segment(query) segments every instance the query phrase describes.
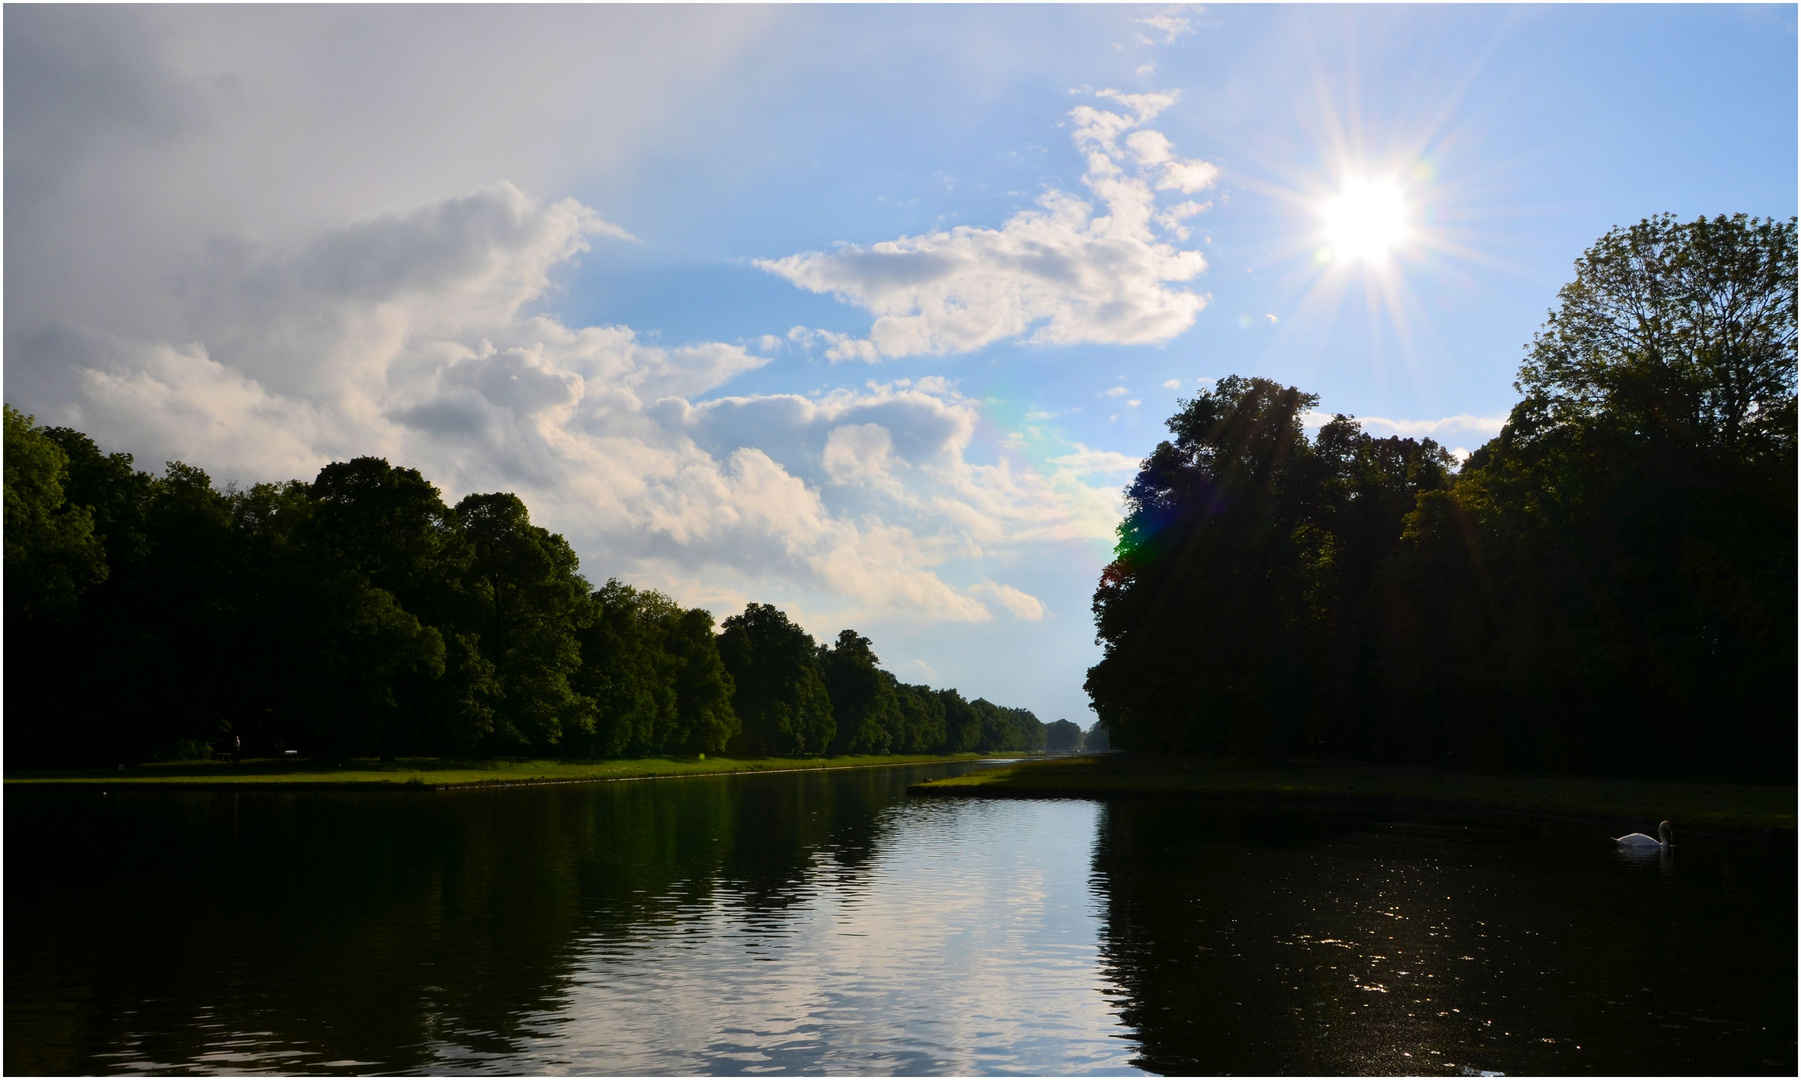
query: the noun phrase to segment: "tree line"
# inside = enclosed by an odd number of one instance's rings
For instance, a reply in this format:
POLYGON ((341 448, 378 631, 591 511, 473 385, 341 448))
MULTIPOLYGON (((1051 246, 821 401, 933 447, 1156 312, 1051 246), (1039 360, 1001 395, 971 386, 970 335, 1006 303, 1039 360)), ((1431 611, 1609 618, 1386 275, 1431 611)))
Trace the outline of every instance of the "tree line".
POLYGON ((1181 407, 1127 491, 1128 512, 1093 603, 1104 654, 1085 684, 1114 747, 1262 758, 1313 756, 1588 774, 1793 779, 1796 748, 1796 223, 1737 216, 1682 222, 1665 215, 1611 231, 1582 256, 1517 376, 1521 399, 1498 436, 1458 463, 1431 439, 1375 438, 1344 414, 1305 434, 1317 396, 1261 378, 1226 378, 1181 407))
POLYGON ((15 768, 102 764, 201 754, 236 740, 248 755, 295 751, 311 757, 540 755, 587 758, 723 752, 740 756, 921 753, 1043 749, 1047 730, 1031 712, 899 680, 881 667, 868 638, 848 629, 824 645, 772 605, 753 603, 717 627, 710 612, 613 580, 593 590, 565 538, 532 524, 526 505, 513 493, 471 494, 451 507, 420 473, 371 456, 326 465, 313 480, 218 488, 204 471, 176 461, 155 477, 71 427, 42 427, 10 406, 5 408, 6 751, 15 768))

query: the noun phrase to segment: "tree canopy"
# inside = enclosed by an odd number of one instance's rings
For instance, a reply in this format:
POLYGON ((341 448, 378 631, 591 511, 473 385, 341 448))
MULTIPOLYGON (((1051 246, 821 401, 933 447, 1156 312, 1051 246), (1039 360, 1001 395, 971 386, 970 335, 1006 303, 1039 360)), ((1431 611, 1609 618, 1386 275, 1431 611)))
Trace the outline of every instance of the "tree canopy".
POLYGON ((1130 487, 1117 550, 1094 595, 1097 630, 1105 651, 1086 683, 1113 746, 1263 757, 1308 754, 1588 773, 1793 777, 1796 655, 1795 588, 1796 224, 1736 216, 1680 223, 1666 215, 1610 232, 1582 257, 1520 371, 1521 401, 1500 433, 1460 468, 1431 440, 1375 439, 1341 415, 1307 439, 1301 419, 1315 398, 1262 379, 1229 378, 1181 407, 1130 487))
MULTIPOLYGON (((751 604, 717 634, 713 614, 613 579, 591 588, 567 540, 533 523, 523 501, 506 492, 470 494, 451 507, 420 473, 370 456, 325 465, 313 480, 220 489, 205 472, 176 461, 155 477, 71 428, 44 428, 6 408, 7 748, 14 766, 113 763, 202 751, 235 737, 250 754, 294 751, 328 759, 411 754, 603 757, 734 752, 756 754, 936 752, 952 748, 940 691, 904 685, 880 668, 870 640, 848 629, 827 649, 772 605, 751 604)), ((976 724, 955 743, 958 749, 1019 749, 1042 737, 1035 717, 1018 710, 1008 723, 976 724)))

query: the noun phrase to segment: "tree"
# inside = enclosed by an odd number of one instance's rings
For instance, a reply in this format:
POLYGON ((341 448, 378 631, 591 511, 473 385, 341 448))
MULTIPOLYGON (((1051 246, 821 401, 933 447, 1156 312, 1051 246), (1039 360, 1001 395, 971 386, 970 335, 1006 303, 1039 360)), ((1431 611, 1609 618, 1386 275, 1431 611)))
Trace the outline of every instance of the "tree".
POLYGON ((741 614, 725 619, 718 650, 734 685, 733 706, 743 728, 731 747, 733 752, 752 756, 824 753, 830 746, 837 730, 814 639, 773 605, 750 603, 741 614))
POLYGON ((577 633, 593 618, 588 586, 578 573, 575 553, 561 536, 532 525, 524 502, 510 493, 468 495, 456 505, 455 515, 471 553, 462 584, 474 610, 470 626, 484 660, 492 666, 495 690, 490 699, 495 740, 520 749, 547 750, 594 733, 594 701, 576 691, 570 681, 582 664, 577 633))
POLYGON ((1115 561, 1106 568, 1094 598, 1098 635, 1106 650, 1085 684, 1112 744, 1120 748, 1267 757, 1333 749, 1346 754, 1367 750, 1368 671, 1365 599, 1377 568, 1399 541, 1404 519, 1419 493, 1448 485, 1452 460, 1430 440, 1372 439, 1348 416, 1336 416, 1310 442, 1303 424, 1317 397, 1267 380, 1232 376, 1188 402, 1167 422, 1173 438, 1156 446, 1128 490, 1115 561))
POLYGON ((890 753, 901 718, 892 680, 883 678, 869 640, 846 628, 831 649, 820 648, 819 656, 836 726, 832 753, 881 754, 890 753))
POLYGON ((981 714, 954 689, 936 690, 945 727, 944 751, 950 753, 971 752, 982 748, 984 735, 981 714))
POLYGON ((1792 449, 1795 429, 1796 353, 1796 223, 1734 215, 1683 223, 1666 214, 1608 232, 1576 262, 1576 279, 1559 290, 1559 304, 1533 341, 1515 387, 1526 397, 1516 418, 1533 426, 1614 422, 1643 431, 1654 428, 1693 446, 1715 446, 1742 456, 1792 449))
POLYGON ((945 704, 938 693, 927 686, 900 683, 891 673, 882 672, 883 678, 892 685, 895 694, 897 723, 890 749, 896 753, 932 753, 945 748, 947 741, 945 704))
POLYGON ((641 591, 611 579, 592 595, 593 617, 580 633, 581 667, 577 684, 582 693, 596 701, 595 754, 600 757, 637 756, 661 751, 676 742, 677 708, 671 661, 663 645, 671 623, 679 617, 680 609, 664 595, 650 590, 641 591))
POLYGON ((15 632, 25 632, 15 618, 72 618, 81 591, 107 577, 104 544, 95 536, 92 512, 82 505, 70 505, 64 494, 68 475, 68 455, 28 417, 9 405, 4 408, 4 480, 5 566, 8 619, 15 632))
POLYGON ((665 646, 677 665, 675 675, 678 742, 668 748, 689 753, 708 753, 723 751, 741 731, 741 724, 732 704, 735 684, 722 659, 711 613, 696 607, 681 613, 669 632, 665 646))
POLYGON ((1724 217, 1683 224, 1666 215, 1611 231, 1583 255, 1520 372, 1521 401, 1498 437, 1471 456, 1451 491, 1420 500, 1393 561, 1379 574, 1383 616, 1374 635, 1388 753, 1411 747, 1481 767, 1672 775, 1793 777, 1795 694, 1795 224, 1724 217))
POLYGON ((458 523, 434 486, 414 469, 394 467, 379 457, 359 457, 347 462, 333 462, 322 468, 309 488, 315 508, 310 521, 309 546, 337 566, 361 574, 374 585, 391 593, 409 610, 438 623, 451 617, 453 583, 470 556, 458 523))
POLYGON ((1077 752, 1083 749, 1083 732, 1079 725, 1065 719, 1060 719, 1046 726, 1046 735, 1045 750, 1052 752, 1077 752))

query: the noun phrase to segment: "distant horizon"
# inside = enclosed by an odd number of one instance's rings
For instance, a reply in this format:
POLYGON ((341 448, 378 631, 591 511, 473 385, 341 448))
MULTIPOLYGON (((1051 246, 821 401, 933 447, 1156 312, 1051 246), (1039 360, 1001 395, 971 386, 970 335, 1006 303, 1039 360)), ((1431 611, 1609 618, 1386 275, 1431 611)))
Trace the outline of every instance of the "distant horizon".
POLYGON ((1796 214, 1796 11, 1777 7, 1638 7, 306 8, 7 8, 6 401, 47 423, 76 427, 154 471, 179 458, 227 483, 309 478, 326 462, 370 454, 419 471, 453 502, 472 491, 517 491, 540 525, 567 536, 595 585, 613 576, 727 617, 752 600, 780 606, 822 641, 853 626, 902 680, 944 686, 1092 728, 1082 677, 1099 656, 1088 603, 1121 517, 1120 493, 1181 399, 1230 374, 1261 376, 1320 395, 1318 420, 1353 413, 1372 434, 1430 437, 1462 457, 1500 430, 1520 359, 1583 250, 1609 229, 1659 215, 1796 214))

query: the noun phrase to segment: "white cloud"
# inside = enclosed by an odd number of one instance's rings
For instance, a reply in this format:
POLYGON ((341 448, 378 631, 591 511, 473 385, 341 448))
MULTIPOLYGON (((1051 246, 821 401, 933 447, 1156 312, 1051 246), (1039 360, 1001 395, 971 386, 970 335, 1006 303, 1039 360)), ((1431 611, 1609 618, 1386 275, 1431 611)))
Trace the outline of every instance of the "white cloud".
MULTIPOLYGON (((1432 420, 1400 420, 1377 417, 1354 417, 1363 429, 1379 437, 1394 435, 1413 438, 1431 438, 1442 443, 1448 433, 1468 433, 1480 436, 1485 440, 1497 436, 1506 422, 1506 417, 1479 417, 1466 413, 1432 420)), ((1304 417, 1306 426, 1316 428, 1333 420, 1333 413, 1313 412, 1304 417)))
POLYGON ((874 485, 892 483, 893 439, 888 429, 878 424, 866 423, 840 426, 833 429, 827 438, 822 459, 823 468, 833 483, 874 485))
POLYGON ((992 582, 983 582, 970 587, 968 592, 988 598, 1021 621, 1038 621, 1046 615, 1046 609, 1043 603, 1035 597, 1012 587, 992 582))
POLYGON ((1077 444, 1076 452, 1050 459, 1052 463, 1080 474, 1137 472, 1142 460, 1119 452, 1090 450, 1077 444))
POLYGON ((931 665, 920 659, 911 659, 892 666, 897 675, 916 677, 929 682, 937 677, 937 672, 931 665))
POLYGON ((1054 188, 998 228, 970 227, 755 262, 800 287, 862 307, 876 317, 866 340, 809 330, 810 340, 829 342, 829 359, 860 359, 968 352, 1008 338, 1053 344, 1083 343, 1138 344, 1166 341, 1190 327, 1207 298, 1176 285, 1196 278, 1206 267, 1200 252, 1176 247, 1159 234, 1187 239, 1181 221, 1206 207, 1192 202, 1160 207, 1157 191, 1192 193, 1213 184, 1218 170, 1207 162, 1177 158, 1167 137, 1143 126, 1177 100, 1174 93, 1131 94, 1109 89, 1093 95, 1123 107, 1123 112, 1084 104, 1071 111, 1073 143, 1088 159, 1083 183, 1106 211, 1077 196, 1054 188))
MULTIPOLYGON (((1163 44, 1173 43, 1180 35, 1193 32, 1191 21, 1180 13, 1178 8, 1173 8, 1147 17, 1133 20, 1138 23, 1149 26, 1161 34, 1163 44)), ((1148 39, 1143 39, 1148 43, 1153 43, 1148 39)))
POLYGON ((1104 396, 1117 398, 1125 396, 1131 392, 1125 386, 1114 386, 1103 392, 1104 396))
MULTIPOLYGON (((732 343, 652 344, 625 326, 573 326, 528 311, 558 266, 616 231, 577 202, 539 203, 507 183, 406 211, 341 226, 284 244, 220 243, 185 279, 187 341, 133 338, 62 323, 19 340, 8 358, 8 378, 46 421, 79 425, 109 446, 134 450, 145 466, 176 457, 239 480, 309 478, 326 461, 370 453, 419 468, 453 500, 470 491, 515 490, 540 522, 571 537, 592 577, 621 573, 650 584, 704 581, 720 596, 801 594, 834 598, 842 616, 978 622, 994 618, 991 604, 1022 619, 1042 616, 1038 600, 1003 586, 973 591, 950 586, 938 574, 945 563, 1045 543, 1105 540, 1119 518, 1116 495, 1087 485, 1073 462, 1032 469, 967 461, 979 407, 939 376, 816 395, 705 396, 768 360, 732 343)), ((823 332, 795 328, 791 341, 838 343, 823 332)))
POLYGON ((1166 389, 1180 389, 1183 384, 1180 379, 1171 379, 1163 382, 1161 386, 1166 389))
POLYGON ((825 330, 814 330, 798 326, 789 330, 789 339, 804 348, 810 350, 819 345, 825 345, 825 357, 833 363, 848 360, 856 360, 872 363, 881 360, 881 353, 870 340, 859 339, 847 334, 825 330))

